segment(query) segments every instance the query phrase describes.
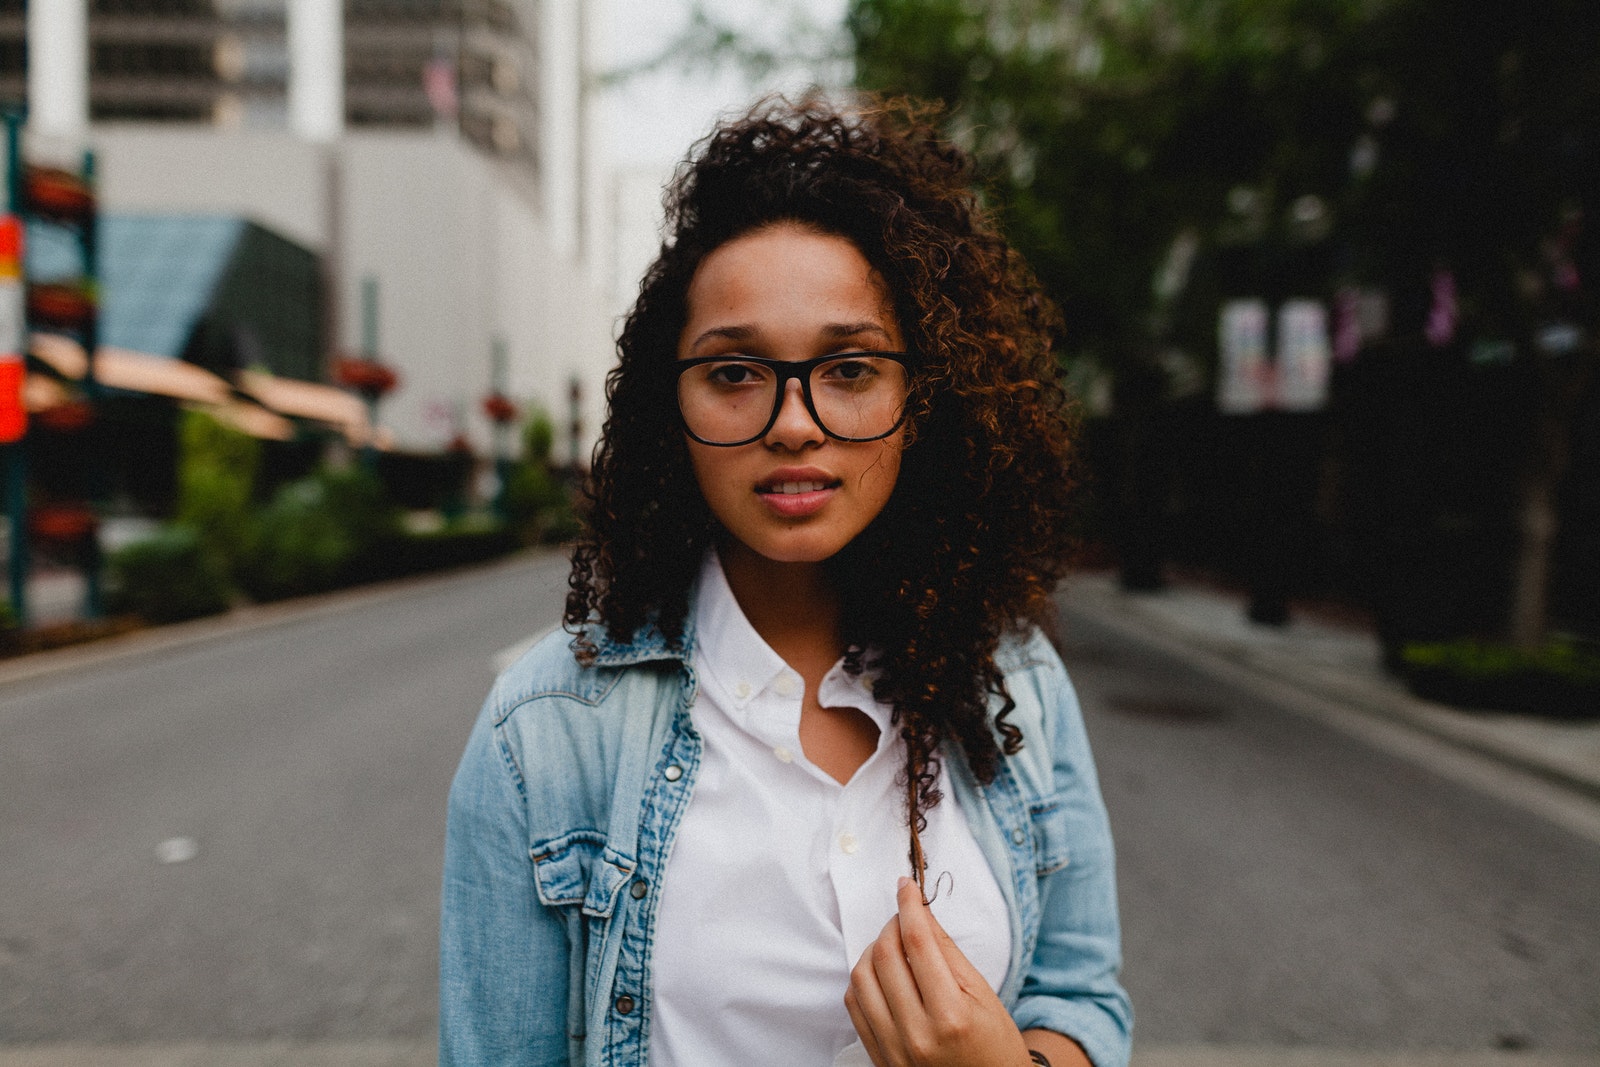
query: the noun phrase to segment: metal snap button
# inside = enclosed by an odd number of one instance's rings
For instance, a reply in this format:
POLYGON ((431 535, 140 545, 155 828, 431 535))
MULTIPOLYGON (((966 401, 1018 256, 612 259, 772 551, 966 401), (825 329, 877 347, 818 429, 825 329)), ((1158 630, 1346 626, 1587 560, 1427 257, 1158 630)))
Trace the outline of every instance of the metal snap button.
POLYGON ((634 1000, 631 996, 625 995, 618 997, 615 1003, 615 1007, 619 1014, 630 1014, 634 1007, 634 1000))
POLYGON ((682 778, 683 770, 681 766, 674 764, 667 767, 664 771, 664 777, 670 782, 674 782, 682 778))
POLYGON ((1013 830, 1011 837, 1014 843, 1020 846, 1026 842, 1027 838, 1026 832, 1022 829, 1018 828, 1013 830))
POLYGON ((634 882, 630 890, 631 897, 636 900, 644 898, 647 894, 648 890, 647 883, 641 879, 634 882))

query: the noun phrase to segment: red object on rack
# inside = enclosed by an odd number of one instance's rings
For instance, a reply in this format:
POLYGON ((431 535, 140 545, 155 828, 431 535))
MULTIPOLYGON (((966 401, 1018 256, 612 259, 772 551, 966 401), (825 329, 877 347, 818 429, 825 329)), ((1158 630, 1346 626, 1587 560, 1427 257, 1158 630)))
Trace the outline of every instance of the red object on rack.
POLYGON ((27 309, 29 317, 34 323, 68 329, 77 329, 86 325, 95 314, 96 306, 94 295, 82 286, 59 283, 43 283, 29 286, 27 290, 27 309))
POLYGON ((32 509, 28 521, 29 531, 36 540, 59 545, 69 545, 79 543, 89 537, 98 527, 98 518, 92 510, 81 504, 41 505, 32 509))
POLYGON ((95 198, 92 189, 81 177, 65 170, 47 167, 27 167, 24 178, 24 195, 28 210, 39 215, 68 221, 86 218, 94 212, 95 198))
POLYGON ((68 400, 70 401, 37 411, 34 415, 34 420, 42 427, 58 433, 70 433, 84 429, 95 420, 95 410, 92 404, 84 400, 68 400))

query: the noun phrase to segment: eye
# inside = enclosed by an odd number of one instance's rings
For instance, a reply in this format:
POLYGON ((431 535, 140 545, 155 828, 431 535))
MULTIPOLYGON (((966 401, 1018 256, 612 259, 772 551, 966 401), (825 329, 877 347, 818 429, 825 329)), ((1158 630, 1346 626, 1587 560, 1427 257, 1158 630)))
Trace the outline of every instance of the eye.
POLYGON ((870 358, 852 358, 846 357, 824 365, 822 369, 824 376, 829 379, 849 383, 859 383, 877 376, 880 372, 877 366, 877 361, 870 358))
POLYGON ((706 365, 703 371, 705 380, 713 384, 727 386, 746 386, 759 384, 766 380, 767 371, 758 364, 730 361, 726 362, 706 365))

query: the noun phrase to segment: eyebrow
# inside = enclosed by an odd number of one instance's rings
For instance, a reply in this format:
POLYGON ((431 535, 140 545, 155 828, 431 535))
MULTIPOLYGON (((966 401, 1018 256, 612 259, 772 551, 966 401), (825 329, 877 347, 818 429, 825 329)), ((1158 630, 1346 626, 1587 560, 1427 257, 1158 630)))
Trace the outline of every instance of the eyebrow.
MULTIPOLYGON (((892 341, 892 334, 880 323, 869 320, 853 323, 827 324, 821 331, 825 337, 836 340, 857 336, 864 333, 874 333, 892 341)), ((697 336, 689 346, 691 350, 698 349, 703 342, 714 339, 722 339, 740 342, 750 340, 758 336, 759 331, 755 327, 744 325, 713 327, 697 336)))

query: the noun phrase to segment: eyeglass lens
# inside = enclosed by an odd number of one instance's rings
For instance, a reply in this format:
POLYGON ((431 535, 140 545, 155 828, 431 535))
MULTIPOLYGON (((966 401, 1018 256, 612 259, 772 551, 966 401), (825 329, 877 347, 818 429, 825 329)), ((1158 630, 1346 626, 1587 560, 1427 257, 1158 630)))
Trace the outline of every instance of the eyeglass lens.
MULTIPOLYGON (((778 375, 771 367, 755 362, 732 359, 701 364, 686 369, 678 378, 678 400, 687 428, 697 438, 713 444, 735 444, 752 440, 766 431, 778 408, 778 375)), ((888 435, 900 422, 907 391, 907 374, 902 364, 892 358, 856 353, 818 363, 811 368, 808 382, 814 415, 826 432, 837 438, 864 440, 888 435)))

